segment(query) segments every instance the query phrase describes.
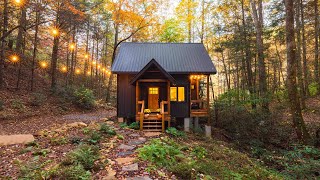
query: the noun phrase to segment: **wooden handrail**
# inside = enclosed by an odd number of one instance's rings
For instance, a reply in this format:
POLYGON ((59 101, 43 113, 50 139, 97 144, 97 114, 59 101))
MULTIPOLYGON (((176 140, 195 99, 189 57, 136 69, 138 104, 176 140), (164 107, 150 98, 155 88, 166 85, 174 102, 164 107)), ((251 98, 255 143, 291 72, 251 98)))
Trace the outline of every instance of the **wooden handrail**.
POLYGON ((165 114, 164 110, 165 112, 164 107, 165 101, 163 101, 159 104, 161 105, 161 110, 162 124, 162 132, 164 132, 165 128, 165 114))
POLYGON ((139 121, 140 125, 140 130, 143 130, 143 126, 144 114, 145 105, 144 101, 138 101, 138 104, 141 104, 140 119, 140 123, 139 121))

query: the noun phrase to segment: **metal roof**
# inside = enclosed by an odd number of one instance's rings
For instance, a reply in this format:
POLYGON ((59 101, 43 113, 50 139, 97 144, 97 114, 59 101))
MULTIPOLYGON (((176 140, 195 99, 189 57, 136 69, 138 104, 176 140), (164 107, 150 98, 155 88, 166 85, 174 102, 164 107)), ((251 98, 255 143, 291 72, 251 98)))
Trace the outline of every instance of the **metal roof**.
POLYGON ((117 73, 138 73, 153 59, 159 63, 163 69, 169 73, 177 74, 188 73, 208 73, 212 74, 216 73, 216 69, 203 44, 199 43, 129 43, 125 42, 121 44, 119 52, 112 66, 112 72, 117 73))

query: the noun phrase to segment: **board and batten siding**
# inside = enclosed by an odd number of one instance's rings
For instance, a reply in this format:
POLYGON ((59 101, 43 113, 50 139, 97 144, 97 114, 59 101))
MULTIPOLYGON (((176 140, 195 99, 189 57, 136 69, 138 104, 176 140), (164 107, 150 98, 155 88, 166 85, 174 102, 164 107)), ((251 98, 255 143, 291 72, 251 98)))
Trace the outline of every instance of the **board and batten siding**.
POLYGON ((117 77, 117 116, 119 117, 130 118, 134 118, 135 114, 135 107, 136 103, 135 96, 135 86, 134 86, 130 84, 130 80, 135 76, 131 74, 118 74, 117 77))
MULTIPOLYGON (((133 74, 117 74, 117 98, 118 96, 117 103, 117 117, 132 118, 135 116, 135 107, 136 103, 135 94, 135 86, 130 84, 131 79, 136 75, 133 74)), ((189 109, 190 99, 190 83, 188 74, 175 74, 177 75, 172 75, 176 81, 175 85, 171 84, 171 87, 175 86, 180 87, 185 87, 185 102, 179 102, 171 101, 171 117, 175 117, 180 118, 189 117, 190 113, 190 107, 189 109)), ((166 91, 165 84, 159 83, 142 83, 140 89, 141 87, 140 95, 140 99, 146 101, 146 108, 147 106, 147 99, 148 97, 147 86, 160 86, 160 95, 159 99, 162 100, 166 99, 167 95, 166 91)))
MULTIPOLYGON (((171 101, 171 117, 183 118, 188 117, 189 117, 190 113, 189 111, 190 111, 189 105, 190 103, 190 86, 189 75, 187 74, 178 74, 174 75, 173 73, 172 77, 176 80, 176 87, 184 87, 185 89, 185 101, 183 102, 179 102, 171 101)), ((171 84, 171 87, 175 86, 171 84)))

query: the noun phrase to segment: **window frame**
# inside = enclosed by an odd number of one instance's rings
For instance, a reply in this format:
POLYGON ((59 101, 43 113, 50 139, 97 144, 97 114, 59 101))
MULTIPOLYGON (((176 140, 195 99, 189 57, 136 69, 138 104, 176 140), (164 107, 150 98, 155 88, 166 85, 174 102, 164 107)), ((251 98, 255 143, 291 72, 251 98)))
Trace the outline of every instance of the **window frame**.
POLYGON ((184 86, 171 86, 170 89, 170 101, 172 102, 176 102, 181 103, 186 102, 186 87, 184 86), (183 88, 183 101, 179 101, 179 88, 183 88), (171 95, 171 88, 174 88, 176 92, 175 99, 176 100, 172 100, 171 95))

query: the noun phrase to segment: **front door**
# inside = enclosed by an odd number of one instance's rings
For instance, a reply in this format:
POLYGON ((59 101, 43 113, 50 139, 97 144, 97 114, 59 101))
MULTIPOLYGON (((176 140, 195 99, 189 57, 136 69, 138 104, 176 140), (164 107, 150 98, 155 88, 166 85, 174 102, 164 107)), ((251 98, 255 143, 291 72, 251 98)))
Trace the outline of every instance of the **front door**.
POLYGON ((159 87, 149 87, 148 90, 148 110, 149 108, 152 112, 156 112, 157 109, 159 109, 159 87))

